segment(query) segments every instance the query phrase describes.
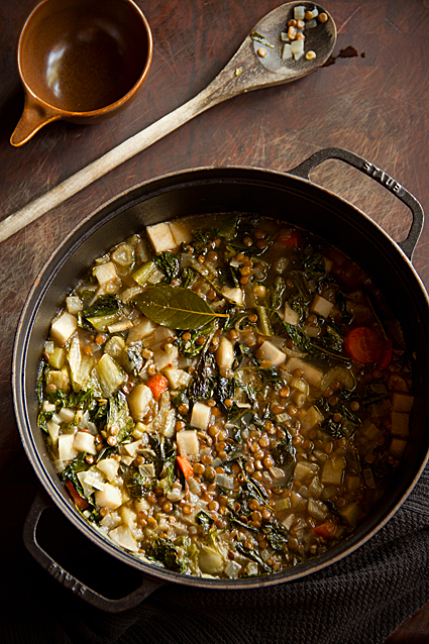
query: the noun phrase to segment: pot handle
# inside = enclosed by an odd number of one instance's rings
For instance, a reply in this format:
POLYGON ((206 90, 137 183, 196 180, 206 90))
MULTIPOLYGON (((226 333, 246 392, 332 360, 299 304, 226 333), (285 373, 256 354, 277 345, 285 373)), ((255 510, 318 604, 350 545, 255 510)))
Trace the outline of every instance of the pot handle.
POLYGON ((411 260, 421 234, 423 229, 424 221, 424 212, 422 207, 415 197, 400 184, 389 175, 373 164, 357 154, 343 148, 335 147, 330 148, 325 148, 315 153, 287 173, 309 180, 311 171, 326 160, 333 159, 338 159, 345 162, 359 170, 379 183, 392 193, 410 209, 412 213, 413 219, 407 238, 398 244, 405 254, 411 260))
POLYGON ((111 599, 92 589, 60 565, 39 543, 37 537, 37 532, 40 520, 45 510, 55 508, 45 498, 38 494, 34 500, 27 515, 23 529, 23 541, 28 551, 44 570, 65 587, 79 597, 94 607, 107 612, 116 613, 134 608, 165 583, 142 575, 141 585, 124 597, 116 599, 111 599))

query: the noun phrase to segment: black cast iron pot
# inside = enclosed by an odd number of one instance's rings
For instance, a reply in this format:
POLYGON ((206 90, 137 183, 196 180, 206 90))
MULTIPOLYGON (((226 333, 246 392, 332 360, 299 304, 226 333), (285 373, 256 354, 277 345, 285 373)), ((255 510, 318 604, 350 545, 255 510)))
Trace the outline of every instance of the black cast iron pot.
MULTIPOLYGON (((117 611, 136 605, 161 584, 171 582, 206 588, 229 589, 259 588, 301 578, 336 562, 355 550, 374 535, 392 516, 407 497, 416 483, 428 459, 429 439, 429 378, 427 366, 429 362, 429 304, 427 294, 410 260, 423 227, 423 211, 414 197, 389 176, 359 156, 338 147, 319 151, 287 174, 257 169, 231 167, 190 170, 145 183, 105 205, 90 216, 69 235, 47 262, 29 295, 18 326, 14 350, 12 375, 15 411, 23 445, 44 490, 44 499, 37 499, 29 514, 24 531, 26 546, 43 567, 67 587, 94 605, 106 610, 117 611), (298 566, 272 575, 234 580, 223 580, 189 577, 141 562, 103 537, 77 513, 50 460, 37 421, 38 405, 35 390, 38 365, 53 315, 67 294, 95 258, 126 237, 148 225, 189 215, 231 211, 245 212, 272 217, 309 230, 345 252, 366 271, 381 290, 401 324, 409 351, 414 355, 415 404, 408 445, 388 490, 378 505, 350 537, 322 555, 298 566), (332 158, 340 159, 380 182, 412 210, 413 222, 407 239, 398 245, 366 215, 342 199, 310 182, 309 172, 322 162, 332 158), (47 507, 54 508, 62 521, 75 531, 113 566, 119 563, 138 580, 132 591, 122 596, 109 597, 103 588, 95 589, 72 573, 50 552, 41 539, 41 519, 47 507)), ((63 545, 71 557, 82 558, 82 548, 66 537, 63 545)))

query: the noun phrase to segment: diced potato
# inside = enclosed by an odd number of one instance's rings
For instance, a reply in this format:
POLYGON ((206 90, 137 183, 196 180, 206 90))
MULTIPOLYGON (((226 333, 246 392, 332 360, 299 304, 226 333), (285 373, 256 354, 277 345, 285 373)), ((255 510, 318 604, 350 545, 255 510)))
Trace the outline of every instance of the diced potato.
POLYGON ((113 280, 116 280, 118 276, 114 262, 111 261, 100 264, 95 267, 93 271, 94 275, 102 288, 105 284, 113 280))
POLYGON ((207 574, 214 575, 220 574, 224 569, 225 564, 223 559, 221 555, 216 551, 206 546, 202 546, 200 551, 198 560, 200 568, 202 572, 207 574))
POLYGON ((223 287, 221 293, 227 300, 235 302, 237 305, 241 306, 243 303, 243 292, 241 288, 237 287, 233 288, 229 287, 223 287))
POLYGON ((140 512, 145 511, 147 512, 151 507, 149 503, 145 498, 141 498, 141 499, 134 501, 134 506, 137 513, 140 512))
POLYGON ((313 406, 306 411, 305 416, 301 420, 302 426, 306 431, 312 428, 323 420, 323 415, 313 406))
POLYGON ((391 428, 391 433, 398 436, 407 437, 409 433, 409 414, 392 411, 391 416, 392 425, 391 428))
POLYGON ((310 498, 308 501, 308 513, 314 518, 318 520, 324 520, 328 513, 328 509, 326 505, 321 501, 310 498))
POLYGON ((175 345, 170 345, 169 349, 165 350, 160 347, 153 352, 153 359, 158 370, 161 371, 168 367, 173 367, 177 366, 179 355, 178 349, 175 345))
POLYGON ((87 432, 79 431, 75 434, 73 444, 73 448, 79 452, 88 452, 89 454, 96 455, 97 453, 95 445, 95 440, 93 435, 87 432))
POLYGON ((347 474, 345 478, 345 485, 347 489, 348 492, 356 492, 359 488, 361 484, 361 478, 359 475, 355 475, 347 474))
POLYGON ((170 224, 170 231, 173 237, 175 243, 175 247, 179 247, 183 243, 189 243, 192 239, 193 236, 188 224, 181 221, 176 221, 171 223, 170 224))
POLYGON ((169 223, 161 223, 146 228, 147 233, 154 249, 155 253, 159 253, 168 250, 174 250, 177 246, 169 223))
POLYGON ((69 339, 77 329, 77 318, 66 311, 63 311, 59 317, 52 323, 51 330, 51 335, 53 339, 57 341, 60 345, 64 345, 69 339))
POLYGON ((286 354, 281 351, 271 342, 266 340, 262 344, 259 349, 262 355, 264 360, 268 360, 274 367, 278 366, 284 363, 287 357, 286 354))
POLYGON ((361 515, 361 509, 357 503, 353 502, 338 510, 341 516, 341 517, 347 522, 349 526, 353 527, 357 525, 358 522, 361 515))
POLYGON ((69 371, 65 365, 61 370, 49 370, 46 375, 46 385, 55 385, 56 389, 68 392, 70 386, 70 382, 69 371))
POLYGON ((112 482, 115 478, 118 472, 119 466, 119 460, 112 458, 103 459, 97 463, 97 467, 106 477, 109 482, 112 482))
POLYGON ((180 454, 186 456, 197 456, 199 452, 199 443, 196 430, 184 430, 176 434, 176 438, 178 449, 180 454))
POLYGON ((49 356, 49 360, 48 358, 49 365, 55 369, 61 369, 64 365, 66 354, 64 348, 56 347, 53 352, 49 356))
POLYGON ((207 430, 210 420, 212 411, 210 407, 205 404, 200 402, 196 402, 193 407, 191 416, 190 425, 199 429, 203 430, 207 430))
POLYGON ((67 297, 66 298, 66 303, 67 311, 71 314, 75 314, 82 310, 83 308, 83 303, 80 297, 78 296, 69 296, 67 297))
POLYGON ((394 458, 399 459, 400 459, 405 449, 407 443, 408 442, 404 440, 399 438, 392 438, 389 447, 389 452, 394 458))
POLYGON ((216 361, 218 365, 221 376, 225 377, 229 377, 231 374, 230 370, 234 361, 234 349, 232 344, 226 337, 222 336, 220 339, 219 345, 215 353, 216 361))
POLYGON ((346 464, 346 460, 342 457, 336 457, 332 458, 329 458, 324 462, 321 477, 321 482, 326 485, 339 485, 342 483, 344 471, 346 464))
POLYGON ((370 441, 378 440, 382 436, 382 432, 375 424, 368 420, 366 420, 360 428, 360 432, 370 441))
POLYGON ((142 448, 143 445, 141 440, 137 440, 130 443, 128 443, 124 444, 123 448, 126 453, 130 456, 135 457, 138 450, 142 448))
POLYGON ((314 476, 317 471, 317 465, 306 461, 298 461, 295 467, 294 472, 294 479, 303 482, 308 478, 314 476))
POLYGON ((63 461, 67 461, 72 460, 78 455, 78 451, 74 447, 74 434, 63 434, 58 437, 58 447, 59 459, 63 461))
POLYGON ((46 423, 46 427, 48 431, 50 437, 54 446, 56 445, 58 440, 59 434, 60 425, 55 422, 55 421, 51 419, 46 423))
POLYGON ((126 526, 132 530, 137 527, 137 513, 131 508, 127 506, 123 506, 120 511, 121 517, 123 522, 126 526))
POLYGON ((296 369, 301 369, 304 373, 305 380, 311 385, 320 388, 321 383, 323 376, 323 372, 319 369, 308 363, 300 359, 301 358, 291 357, 288 361, 286 366, 291 374, 296 369))
POLYGON ((299 313, 292 309, 289 304, 288 302, 285 303, 284 320, 285 322, 292 325, 297 325, 299 321, 300 317, 299 313))
POLYGON ((189 373, 182 369, 172 367, 168 367, 163 370, 164 374, 167 378, 172 389, 177 389, 183 386, 187 386, 192 376, 189 373))
POLYGON ((138 552, 139 548, 137 543, 129 527, 123 524, 109 531, 109 537, 116 543, 120 546, 132 552, 138 552))
POLYGON ((59 416, 62 422, 69 424, 74 420, 75 416, 75 412, 73 409, 67 408, 62 408, 58 413, 59 416))
POLYGON ((111 396, 124 382, 125 378, 123 373, 119 366, 109 355, 105 353, 96 365, 96 369, 100 383, 104 393, 107 397, 111 396))
POLYGON ((152 321, 145 317, 139 320, 128 332, 127 339, 127 343, 128 345, 142 340, 149 335, 155 330, 156 326, 152 321))
POLYGON ((136 421, 141 421, 146 414, 153 399, 153 393, 147 385, 140 383, 133 388, 127 399, 132 418, 136 421))
POLYGON ((406 413, 410 413, 412 409, 414 402, 414 397, 410 395, 398 392, 394 392, 392 398, 392 410, 395 412, 406 413))
POLYGON ((95 496, 95 501, 98 506, 107 508, 109 510, 114 510, 122 505, 122 497, 121 490, 117 487, 110 484, 106 484, 103 490, 96 491, 95 496))
POLYGON ((310 311, 319 315, 326 317, 330 314, 332 310, 334 305, 330 302, 324 298, 318 295, 316 295, 313 300, 310 306, 310 311))

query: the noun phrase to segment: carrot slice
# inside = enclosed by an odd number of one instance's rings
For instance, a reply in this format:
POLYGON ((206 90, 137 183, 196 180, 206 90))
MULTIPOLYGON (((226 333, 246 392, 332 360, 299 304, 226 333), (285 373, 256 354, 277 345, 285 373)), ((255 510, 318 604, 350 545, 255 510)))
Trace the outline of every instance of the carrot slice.
POLYGON ((293 229, 282 229, 278 235, 277 242, 289 249, 291 249, 299 245, 299 236, 297 231, 293 229))
POLYGON ((350 330, 346 336, 345 341, 345 348, 350 357, 355 361, 366 364, 378 361, 382 354, 384 346, 384 340, 380 337, 376 331, 369 327, 361 326, 350 330))
POLYGON ((191 464, 188 459, 184 456, 180 455, 176 457, 176 461, 178 466, 181 470, 186 480, 191 477, 193 476, 193 468, 191 464))
POLYGON ((325 539, 332 539, 335 535, 336 529, 336 525, 331 521, 327 521, 315 527, 313 531, 316 535, 321 537, 325 539))
POLYGON ((162 373, 157 373, 151 376, 146 384, 151 390, 155 400, 158 400, 160 396, 168 387, 168 380, 162 373))
POLYGON ((78 508, 83 511, 89 507, 89 503, 84 498, 80 496, 74 485, 70 479, 68 479, 65 484, 65 485, 73 501, 78 508))
POLYGON ((392 340, 387 340, 383 348, 381 356, 377 363, 377 369, 382 371, 386 369, 389 365, 391 361, 392 357, 392 340))

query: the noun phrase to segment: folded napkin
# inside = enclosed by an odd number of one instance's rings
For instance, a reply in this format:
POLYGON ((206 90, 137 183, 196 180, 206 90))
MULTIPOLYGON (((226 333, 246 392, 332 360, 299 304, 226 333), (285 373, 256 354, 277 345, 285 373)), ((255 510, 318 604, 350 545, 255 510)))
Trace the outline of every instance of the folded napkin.
POLYGON ((2 614, 0 622, 0 641, 4 644, 201 644, 345 644, 382 644, 386 638, 399 624, 429 601, 429 470, 427 467, 416 488, 394 517, 366 544, 340 562, 304 579, 258 590, 215 591, 176 585, 162 586, 136 608, 117 614, 109 614, 91 607, 48 576, 32 559, 20 541, 3 545, 3 562, 1 566, 0 603, 2 614))

